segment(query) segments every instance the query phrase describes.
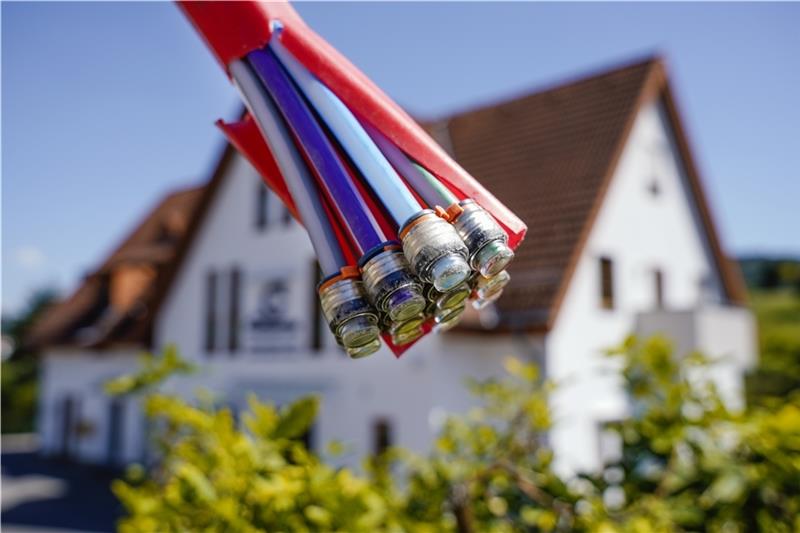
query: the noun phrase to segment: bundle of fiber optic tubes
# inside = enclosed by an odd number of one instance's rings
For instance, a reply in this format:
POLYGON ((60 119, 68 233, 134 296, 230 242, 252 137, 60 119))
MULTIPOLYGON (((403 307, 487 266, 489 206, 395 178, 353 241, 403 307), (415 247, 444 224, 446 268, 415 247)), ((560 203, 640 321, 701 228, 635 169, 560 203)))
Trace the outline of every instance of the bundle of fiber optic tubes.
POLYGON ((231 143, 247 158, 308 233, 323 274, 318 290, 322 311, 336 340, 353 359, 377 352, 383 340, 397 356, 425 334, 450 329, 458 323, 469 301, 478 309, 497 299, 510 279, 506 269, 526 231, 525 224, 452 160, 421 127, 362 73, 305 24, 287 2, 178 2, 180 6, 239 90, 249 113, 234 124, 219 123, 231 143))

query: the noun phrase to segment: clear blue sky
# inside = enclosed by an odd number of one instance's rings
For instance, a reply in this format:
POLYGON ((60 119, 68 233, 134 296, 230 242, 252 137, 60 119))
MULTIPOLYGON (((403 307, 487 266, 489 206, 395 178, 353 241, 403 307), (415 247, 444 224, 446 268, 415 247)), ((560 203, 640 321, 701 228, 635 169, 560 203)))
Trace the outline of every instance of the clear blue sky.
MULTIPOLYGON (((360 67, 402 105, 418 116, 431 117, 489 102, 653 52, 666 55, 672 79, 727 248, 733 252, 800 252, 800 4, 706 4, 356 3, 300 4, 296 6, 307 22, 360 67)), ((159 197, 173 188, 205 180, 222 144, 212 122, 218 117, 231 118, 238 107, 237 96, 198 37, 172 3, 3 3, 2 10, 2 195, 3 309, 17 309, 32 289, 49 284, 69 291, 84 273, 92 269, 159 197)))

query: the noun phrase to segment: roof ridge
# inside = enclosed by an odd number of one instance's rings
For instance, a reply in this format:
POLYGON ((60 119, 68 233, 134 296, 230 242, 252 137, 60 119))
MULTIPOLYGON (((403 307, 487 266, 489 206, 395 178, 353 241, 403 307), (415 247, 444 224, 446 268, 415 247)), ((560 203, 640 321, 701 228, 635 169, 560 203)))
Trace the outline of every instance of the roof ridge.
POLYGON ((496 109, 505 105, 516 103, 529 97, 540 97, 548 93, 569 88, 621 73, 625 71, 647 66, 651 68, 658 67, 663 68, 665 60, 661 53, 649 53, 626 61, 608 65, 564 77, 560 80, 543 84, 539 86, 521 90, 513 94, 509 94, 486 100, 446 114, 428 119, 419 119, 420 123, 427 127, 446 122, 486 110, 496 109))

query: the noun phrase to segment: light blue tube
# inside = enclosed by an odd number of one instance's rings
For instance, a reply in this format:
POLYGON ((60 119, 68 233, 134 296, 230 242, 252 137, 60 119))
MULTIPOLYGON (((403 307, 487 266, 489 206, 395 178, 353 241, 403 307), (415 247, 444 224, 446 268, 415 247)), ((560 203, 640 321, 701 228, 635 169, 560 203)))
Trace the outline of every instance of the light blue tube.
POLYGON ((294 58, 280 43, 277 39, 272 39, 269 46, 278 57, 308 100, 309 100, 327 125, 386 208, 398 227, 420 212, 422 207, 353 114, 336 95, 294 58))
POLYGON ((438 205, 445 208, 458 200, 443 184, 435 182, 436 178, 431 175, 429 180, 418 167, 396 146, 379 131, 367 123, 363 123, 362 125, 390 163, 396 168, 399 173, 428 205, 431 209, 438 205))
POLYGON ((338 272, 346 263, 338 241, 324 213, 319 192, 314 181, 290 136, 275 105, 250 68, 244 61, 238 60, 230 64, 230 71, 248 107, 271 150, 282 173, 310 238, 325 278, 338 272))

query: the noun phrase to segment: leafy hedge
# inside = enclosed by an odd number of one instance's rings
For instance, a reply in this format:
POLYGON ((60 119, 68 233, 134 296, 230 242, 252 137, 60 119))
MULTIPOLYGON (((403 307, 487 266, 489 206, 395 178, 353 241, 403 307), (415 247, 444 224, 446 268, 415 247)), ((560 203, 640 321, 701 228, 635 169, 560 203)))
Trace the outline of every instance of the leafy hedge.
POLYGON ((481 405, 466 415, 449 418, 429 456, 394 449, 379 458, 368 459, 362 472, 333 468, 303 446, 300 438, 316 417, 318 400, 310 396, 280 410, 253 397, 240 425, 226 408, 214 408, 209 401, 190 404, 179 398, 151 391, 154 385, 173 372, 189 369, 173 350, 159 358, 149 357, 140 376, 122 378, 109 385, 116 394, 145 393, 148 415, 159 421, 161 460, 152 472, 133 468, 126 481, 115 481, 114 490, 129 512, 120 524, 121 531, 450 531, 469 532, 554 531, 639 532, 661 531, 778 532, 800 531, 800 394, 734 414, 724 407, 713 384, 688 378, 710 363, 700 355, 674 359, 669 344, 660 338, 642 342, 632 339, 608 355, 622 360, 622 379, 633 406, 634 417, 609 427, 623 443, 620 458, 600 471, 562 480, 552 469, 553 453, 544 437, 551 426, 549 396, 555 386, 541 379, 536 368, 513 359, 506 361, 507 378, 470 384, 481 405))

